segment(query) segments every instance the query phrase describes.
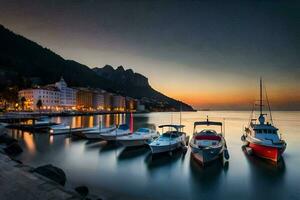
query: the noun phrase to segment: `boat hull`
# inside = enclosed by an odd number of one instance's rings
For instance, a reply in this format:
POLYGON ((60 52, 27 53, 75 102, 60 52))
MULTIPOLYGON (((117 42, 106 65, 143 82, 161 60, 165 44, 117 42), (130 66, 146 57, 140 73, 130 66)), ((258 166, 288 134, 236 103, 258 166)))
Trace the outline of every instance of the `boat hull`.
POLYGON ((285 149, 285 147, 275 147, 267 146, 259 144, 249 142, 249 146, 252 150, 253 154, 259 157, 266 159, 271 160, 275 162, 279 161, 280 160, 285 149))
POLYGON ((169 152, 182 147, 183 146, 182 143, 178 142, 180 143, 177 143, 169 145, 149 145, 151 150, 152 154, 156 154, 160 153, 169 152))
POLYGON ((131 133, 123 133, 125 134, 111 135, 105 135, 101 134, 100 133, 99 138, 107 141, 116 141, 118 137, 129 135, 131 133))
POLYGON ((148 140, 144 139, 139 139, 135 140, 118 140, 119 143, 124 146, 127 147, 143 146, 147 144, 148 144, 148 140))
POLYGON ((221 153, 223 152, 222 149, 223 149, 222 147, 212 148, 201 148, 191 147, 191 152, 192 156, 194 159, 202 164, 203 164, 214 161, 215 160, 219 158, 221 153))

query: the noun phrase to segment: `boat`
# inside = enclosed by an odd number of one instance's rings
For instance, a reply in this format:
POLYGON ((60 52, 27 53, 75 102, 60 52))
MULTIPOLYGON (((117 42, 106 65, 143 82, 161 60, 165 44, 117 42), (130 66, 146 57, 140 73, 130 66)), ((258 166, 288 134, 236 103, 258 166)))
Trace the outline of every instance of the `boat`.
POLYGON ((206 121, 202 121, 194 122, 194 129, 193 136, 190 142, 191 154, 194 159, 199 162, 203 165, 206 163, 211 162, 218 159, 223 157, 227 160, 229 159, 229 155, 227 149, 226 142, 224 137, 225 133, 223 131, 223 122, 209 121, 208 116, 206 121), (221 128, 221 129, 220 133, 213 129, 203 129, 197 130, 198 125, 199 126, 206 126, 204 127, 213 126, 217 126, 221 128))
POLYGON ((186 146, 188 139, 185 132, 183 132, 184 125, 173 125, 169 124, 171 125, 160 125, 159 128, 162 128, 162 132, 163 134, 149 144, 152 154, 154 154, 166 152, 172 152, 173 150, 181 148, 186 146), (164 132, 164 128, 168 128, 168 131, 164 132))
POLYGON ((276 162, 278 162, 282 157, 282 155, 286 148, 287 144, 281 137, 278 133, 279 129, 274 126, 273 123, 271 111, 269 101, 266 92, 266 100, 269 109, 270 121, 266 121, 265 115, 268 115, 263 113, 263 102, 262 79, 260 79, 260 101, 259 108, 260 106, 260 111, 258 119, 254 117, 254 110, 252 111, 249 124, 245 129, 244 133, 241 138, 244 143, 244 146, 247 151, 248 152, 262 158, 276 162))
POLYGON ((90 130, 84 131, 82 133, 84 138, 85 137, 86 139, 93 140, 101 139, 100 133, 101 134, 108 133, 116 129, 116 126, 114 125, 106 128, 102 128, 100 127, 97 129, 90 130))
POLYGON ((102 133, 99 134, 99 138, 107 141, 116 141, 118 137, 125 136, 131 134, 131 132, 129 126, 126 124, 122 124, 118 126, 118 127, 111 131, 102 133))
POLYGON ((146 128, 140 128, 132 134, 124 136, 118 137, 117 140, 120 143, 124 146, 126 147, 130 147, 143 146, 149 144, 154 139, 159 137, 159 133, 154 129, 146 128))
POLYGON ((54 125, 50 126, 49 133, 51 135, 55 135, 64 134, 70 132, 71 129, 69 125, 63 124, 56 124, 58 125, 54 125))
POLYGON ((0 122, 0 128, 6 128, 9 124, 8 123, 0 122))

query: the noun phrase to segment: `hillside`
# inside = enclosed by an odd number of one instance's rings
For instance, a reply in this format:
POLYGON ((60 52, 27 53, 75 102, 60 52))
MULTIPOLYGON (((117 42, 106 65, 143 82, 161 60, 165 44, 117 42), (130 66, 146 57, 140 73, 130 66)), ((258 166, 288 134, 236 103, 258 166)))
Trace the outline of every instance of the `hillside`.
POLYGON ((183 110, 192 110, 192 107, 168 97, 151 88, 146 77, 131 70, 125 70, 122 66, 115 70, 110 66, 106 66, 102 68, 94 68, 93 70, 87 66, 71 60, 66 60, 60 56, 48 49, 43 47, 36 43, 16 34, 0 25, 0 93, 9 87, 13 87, 19 89, 30 87, 35 84, 44 85, 58 81, 62 75, 70 86, 75 86, 97 88, 101 88, 105 90, 136 98, 141 99, 153 110, 166 108, 167 110, 172 109, 179 109, 181 106, 183 110))

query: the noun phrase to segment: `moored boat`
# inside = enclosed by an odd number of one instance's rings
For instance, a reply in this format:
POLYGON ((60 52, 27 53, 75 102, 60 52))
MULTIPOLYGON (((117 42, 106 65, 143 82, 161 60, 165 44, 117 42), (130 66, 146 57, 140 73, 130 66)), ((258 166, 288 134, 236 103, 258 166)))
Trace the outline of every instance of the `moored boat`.
POLYGON ((131 134, 131 131, 127 124, 122 124, 120 125, 115 129, 111 131, 102 133, 99 134, 99 138, 107 141, 116 141, 117 139, 117 137, 124 136, 131 134))
POLYGON ((229 155, 227 151, 226 141, 225 141, 223 129, 223 124, 224 123, 220 122, 209 121, 207 117, 207 121, 199 121, 194 123, 194 131, 193 136, 190 142, 191 152, 192 157, 197 161, 204 165, 204 164, 215 160, 221 157, 222 156, 227 160, 229 159, 229 155), (216 130, 210 129, 203 129, 197 130, 198 125, 199 126, 217 126, 221 127, 221 130, 218 134, 216 130))
POLYGON ((176 149, 181 148, 186 146, 188 138, 187 139, 186 134, 187 133, 183 132, 184 125, 162 125, 158 127, 161 129, 168 128, 168 131, 164 132, 164 130, 162 130, 162 135, 149 144, 152 154, 154 154, 166 152, 170 152, 176 149))
POLYGON ((120 143, 124 146, 127 147, 142 146, 148 144, 156 138, 159 137, 159 133, 154 129, 146 128, 140 128, 132 134, 124 136, 118 137, 117 140, 120 143))
POLYGON ((50 135, 56 135, 63 134, 69 132, 70 132, 70 126, 65 124, 56 124, 58 125, 54 125, 50 127, 49 132, 50 135))
MULTIPOLYGON (((249 152, 250 152, 259 157, 277 162, 281 159, 282 155, 285 150, 287 145, 285 141, 281 137, 278 133, 278 129, 273 125, 271 112, 268 100, 268 98, 266 98, 268 105, 270 113, 270 122, 266 122, 265 114, 263 114, 263 107, 262 84, 262 80, 260 80, 260 113, 258 119, 257 119, 252 116, 248 126, 245 129, 245 131, 241 138, 249 152)), ((253 116, 253 111, 252 114, 253 116)))
POLYGON ((112 126, 104 128, 100 127, 98 128, 100 129, 96 129, 85 131, 82 132, 83 136, 87 139, 92 140, 102 139, 100 135, 100 134, 109 133, 116 129, 116 126, 114 125, 112 126))

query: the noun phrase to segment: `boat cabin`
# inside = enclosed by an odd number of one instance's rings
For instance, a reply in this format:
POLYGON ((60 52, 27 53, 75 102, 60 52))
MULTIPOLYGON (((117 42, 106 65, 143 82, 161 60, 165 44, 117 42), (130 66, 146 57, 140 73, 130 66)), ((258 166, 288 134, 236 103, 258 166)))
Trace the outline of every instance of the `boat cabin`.
POLYGON ((161 125, 158 127, 162 129, 162 137, 174 138, 179 137, 183 134, 186 134, 183 131, 184 125, 161 125), (166 128, 168 129, 165 133, 164 130, 166 128))
POLYGON ((207 118, 207 121, 203 121, 195 122, 194 125, 194 144, 198 146, 205 147, 211 146, 218 145, 222 139, 221 137, 222 135, 223 129, 223 125, 221 122, 217 122, 209 121, 207 118), (210 129, 202 129, 201 131, 197 131, 196 128, 198 126, 218 126, 221 128, 221 132, 219 133, 216 132, 216 130, 210 129))
POLYGON ((253 126, 253 130, 252 134, 254 134, 253 136, 258 139, 263 140, 269 140, 273 142, 278 142, 280 141, 280 137, 278 135, 278 129, 273 126, 270 124, 258 124, 253 126))
POLYGON ((155 131, 155 130, 148 128, 139 128, 135 133, 135 134, 140 135, 145 135, 150 133, 154 133, 155 131))

